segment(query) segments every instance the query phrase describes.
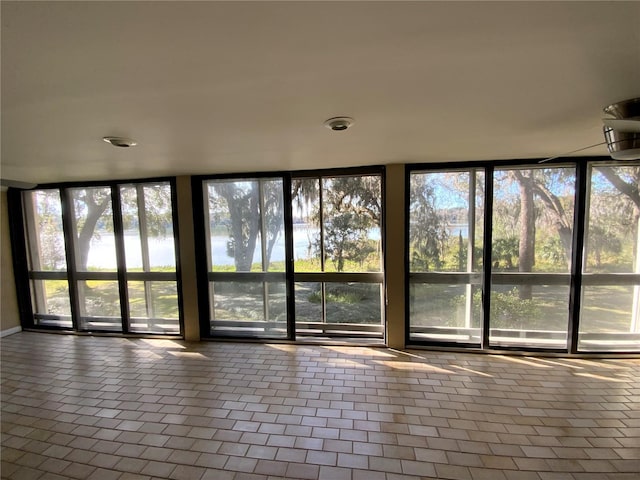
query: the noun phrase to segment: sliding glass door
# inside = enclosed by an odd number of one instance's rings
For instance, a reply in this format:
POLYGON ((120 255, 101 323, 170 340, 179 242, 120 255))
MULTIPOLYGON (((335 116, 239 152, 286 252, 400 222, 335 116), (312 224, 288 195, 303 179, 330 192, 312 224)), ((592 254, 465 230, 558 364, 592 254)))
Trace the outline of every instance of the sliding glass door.
POLYGON ((640 237, 639 233, 640 211, 640 166, 631 164, 626 165, 618 163, 606 165, 593 165, 589 173, 587 221, 585 240, 585 255, 583 265, 581 311, 578 348, 585 351, 617 351, 640 350, 640 237))
POLYGON ((409 184, 409 290, 410 340, 425 341, 451 342, 480 345, 483 316, 481 297, 482 293, 484 213, 484 173, 482 169, 468 169, 447 171, 411 172, 409 184))
POLYGON ((608 161, 570 164, 478 164, 470 169, 410 167, 407 177, 408 201, 407 259, 408 275, 408 342, 443 345, 457 345, 486 349, 544 350, 573 353, 595 351, 640 351, 640 165, 636 162, 625 163, 608 161))
POLYGON ((202 226, 199 269, 201 324, 204 336, 275 338, 346 338, 384 340, 384 307, 382 233, 382 176, 380 168, 360 173, 327 175, 234 177, 194 179, 193 186, 199 196, 202 191, 202 226))
POLYGON ((490 322, 489 340, 491 346, 516 346, 567 349, 567 327, 569 319, 569 299, 573 236, 575 185, 575 167, 570 167, 496 169, 493 178, 490 322))
POLYGON ((288 336, 287 319, 287 303, 284 218, 284 187, 282 178, 244 178, 235 180, 209 180, 204 182, 205 230, 207 249, 207 274, 209 315, 208 334, 213 335, 249 336, 282 338, 288 336))
POLYGON ((343 337, 384 339, 384 310, 382 236, 382 178, 380 174, 357 175, 314 176, 293 178, 292 185, 295 301, 295 321, 296 335, 311 337, 343 337))

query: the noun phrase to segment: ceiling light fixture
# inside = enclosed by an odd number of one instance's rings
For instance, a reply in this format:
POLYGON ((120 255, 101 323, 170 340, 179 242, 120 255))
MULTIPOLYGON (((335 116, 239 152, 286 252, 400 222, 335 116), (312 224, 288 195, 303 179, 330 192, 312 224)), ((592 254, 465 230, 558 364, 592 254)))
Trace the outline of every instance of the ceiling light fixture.
POLYGON ((329 119, 324 122, 324 126, 334 131, 343 131, 347 129, 352 126, 354 122, 353 118, 347 117, 334 117, 329 119))
POLYGON ((116 147, 120 147, 124 148, 136 146, 137 142, 129 138, 124 137, 106 136, 102 140, 116 147))

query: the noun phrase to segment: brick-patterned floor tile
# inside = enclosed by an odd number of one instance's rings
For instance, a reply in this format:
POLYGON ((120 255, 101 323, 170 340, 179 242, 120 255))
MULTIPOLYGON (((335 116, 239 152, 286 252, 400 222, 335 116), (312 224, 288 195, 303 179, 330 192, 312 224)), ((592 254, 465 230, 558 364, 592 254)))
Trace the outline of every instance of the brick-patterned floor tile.
POLYGON ((23 332, 0 339, 2 393, 2 477, 12 480, 98 479, 103 480, 269 480, 277 478, 355 480, 403 480, 425 478, 468 480, 635 480, 640 470, 639 359, 611 360, 489 356, 447 352, 386 350, 361 347, 224 343, 194 343, 148 339, 66 336, 23 332))

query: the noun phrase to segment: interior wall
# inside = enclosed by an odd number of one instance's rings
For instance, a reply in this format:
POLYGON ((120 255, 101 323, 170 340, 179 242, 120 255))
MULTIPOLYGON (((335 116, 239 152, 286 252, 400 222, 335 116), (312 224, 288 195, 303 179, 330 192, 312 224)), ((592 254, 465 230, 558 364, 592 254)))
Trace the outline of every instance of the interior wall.
POLYGON ((179 229, 179 238, 181 279, 181 286, 183 305, 184 336, 187 341, 198 341, 200 337, 196 265, 194 230, 191 178, 187 176, 178 176, 176 180, 177 202, 179 229))
POLYGON ((11 246, 9 228, 7 191, 1 191, 1 207, 0 214, 1 230, 0 237, 1 259, 0 308, 0 332, 7 333, 20 328, 20 321, 14 277, 12 259, 11 246))
POLYGON ((404 255, 405 245, 405 233, 406 229, 404 209, 405 195, 405 164, 400 164, 386 165, 385 192, 386 229, 385 236, 386 303, 387 345, 393 348, 405 348, 405 261, 404 255))

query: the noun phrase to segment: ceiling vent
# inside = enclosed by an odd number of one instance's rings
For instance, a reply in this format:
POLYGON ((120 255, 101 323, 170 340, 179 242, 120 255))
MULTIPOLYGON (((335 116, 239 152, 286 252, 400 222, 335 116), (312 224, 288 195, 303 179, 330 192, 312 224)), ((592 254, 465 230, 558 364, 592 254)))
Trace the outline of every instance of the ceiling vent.
POLYGON ((613 117, 603 119, 604 126, 603 129, 605 139, 612 158, 616 160, 636 160, 640 159, 640 98, 636 98, 615 103, 604 108, 604 113, 613 117))
POLYGON ((136 146, 137 142, 129 138, 124 137, 106 136, 102 138, 105 142, 109 143, 115 147, 126 148, 136 146))

